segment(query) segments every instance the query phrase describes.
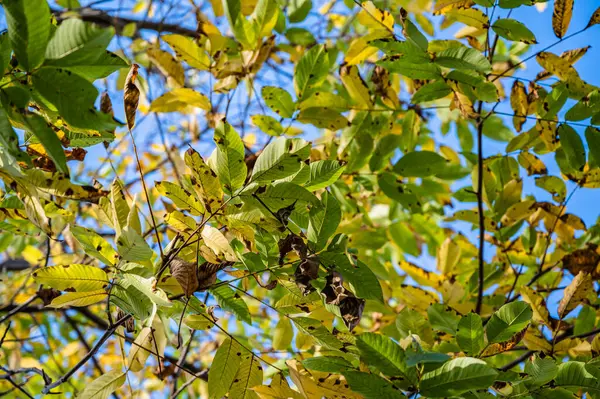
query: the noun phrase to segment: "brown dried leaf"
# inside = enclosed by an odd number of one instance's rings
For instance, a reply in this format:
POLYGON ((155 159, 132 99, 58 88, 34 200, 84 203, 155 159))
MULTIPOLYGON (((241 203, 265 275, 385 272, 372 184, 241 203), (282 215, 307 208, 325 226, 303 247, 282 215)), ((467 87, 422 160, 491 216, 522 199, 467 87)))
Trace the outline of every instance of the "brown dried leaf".
POLYGON ((598 265, 600 262, 600 255, 597 251, 597 245, 593 244, 589 244, 586 248, 576 250, 562 258, 563 266, 566 269, 574 275, 576 275, 581 272, 590 273, 594 279, 600 277, 600 272, 598 269, 598 265))
POLYGON ((109 115, 114 116, 114 110, 113 112, 112 102, 108 93, 107 91, 103 92, 101 96, 100 107, 101 112, 109 115))
POLYGON ((311 285, 311 281, 318 278, 319 266, 319 258, 315 255, 311 255, 302 260, 296 269, 294 276, 296 284, 303 294, 304 295, 308 295, 315 290, 311 285))
POLYGON ((278 242, 279 254, 279 265, 282 265, 287 254, 293 250, 297 254, 300 259, 306 259, 308 250, 306 244, 303 239, 299 236, 294 234, 289 234, 278 242))
POLYGON ((216 279, 216 273, 224 268, 233 264, 234 262, 225 261, 217 264, 206 262, 202 264, 198 267, 197 273, 197 277, 198 285, 195 291, 201 291, 205 290, 215 283, 216 279))
POLYGON ((185 261, 179 257, 175 257, 169 264, 171 274, 181 286, 186 297, 190 297, 196 290, 199 284, 197 272, 197 267, 195 263, 185 261))
POLYGON ((135 84, 135 80, 138 74, 139 65, 133 64, 127 76, 124 88, 124 102, 125 112, 127 123, 129 130, 132 130, 135 124, 136 113, 139 101, 140 94, 139 90, 135 84))

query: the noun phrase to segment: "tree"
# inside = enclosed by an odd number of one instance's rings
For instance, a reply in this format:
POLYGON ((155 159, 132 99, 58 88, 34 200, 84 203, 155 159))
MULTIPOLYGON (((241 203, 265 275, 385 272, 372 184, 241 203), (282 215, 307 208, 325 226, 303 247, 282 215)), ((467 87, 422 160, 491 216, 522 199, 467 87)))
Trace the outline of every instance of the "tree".
POLYGON ((3 252, 0 321, 0 391, 16 398, 61 393, 82 398, 133 397, 281 398, 554 397, 600 396, 598 297, 600 274, 600 228, 584 224, 581 210, 568 207, 573 196, 600 186, 600 88, 582 79, 575 66, 590 46, 554 54, 554 47, 580 34, 593 39, 600 9, 588 11, 589 24, 570 27, 574 0, 554 0, 552 12, 538 14, 558 39, 537 35, 533 26, 515 16, 548 6, 544 0, 331 1, 318 5, 309 0, 139 1, 3 0, 7 30, 0 37, 0 212, 0 247, 3 252), (521 76, 526 68, 540 71, 530 79, 521 76))

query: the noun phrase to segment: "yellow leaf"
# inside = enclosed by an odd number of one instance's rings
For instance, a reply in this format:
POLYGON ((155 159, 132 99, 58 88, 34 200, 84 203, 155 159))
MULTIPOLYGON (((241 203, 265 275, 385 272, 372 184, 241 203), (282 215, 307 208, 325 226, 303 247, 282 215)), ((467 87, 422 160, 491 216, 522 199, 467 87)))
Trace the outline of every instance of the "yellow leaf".
POLYGON ((549 326, 549 314, 544 297, 532 289, 526 286, 520 287, 520 292, 523 300, 531 306, 533 313, 533 320, 539 323, 545 324, 549 326))
POLYGON ((528 176, 535 175, 544 175, 548 173, 547 168, 543 162, 535 155, 528 152, 521 152, 518 156, 518 161, 521 166, 527 170, 528 176))
POLYGON ((69 292, 62 295, 52 300, 48 307, 57 308, 61 308, 69 306, 78 307, 83 307, 105 300, 108 294, 105 290, 94 290, 96 291, 82 292, 69 292))
POLYGON ((83 392, 77 396, 77 399, 106 399, 118 388, 123 385, 126 379, 126 374, 117 369, 105 373, 87 385, 83 392))
POLYGON ((343 83, 351 98, 360 108, 371 109, 373 104, 368 87, 360 75, 357 66, 344 66, 340 68, 340 75, 343 83))
POLYGON ((213 14, 214 12, 215 17, 219 17, 224 15, 224 10, 222 1, 218 0, 210 0, 211 5, 213 9, 213 14))
POLYGON ((462 251, 460 247, 451 237, 447 237, 441 245, 438 250, 437 257, 437 269, 443 274, 447 274, 452 272, 460 259, 462 251))
POLYGON ((330 399, 361 399, 364 398, 345 387, 345 382, 341 376, 328 373, 314 372, 310 372, 303 367, 300 363, 295 360, 288 360, 286 363, 289 369, 291 379, 306 399, 321 399, 324 397, 330 399))
POLYGON ((303 396, 298 392, 290 388, 285 377, 284 378, 280 372, 274 376, 272 380, 268 386, 263 385, 250 388, 262 399, 303 399, 303 396))
POLYGON ((178 58, 180 58, 192 67, 201 70, 207 70, 210 65, 210 60, 204 49, 196 44, 192 39, 181 35, 173 34, 161 36, 162 38, 174 51, 178 58))
POLYGON ((437 0, 434 9, 434 14, 444 14, 449 11, 456 8, 470 8, 476 3, 472 0, 437 0))
POLYGON ((586 25, 586 29, 594 25, 599 24, 600 24, 600 6, 593 14, 587 26, 586 25))
POLYGON ((528 97, 525 86, 520 80, 515 80, 511 90, 510 103, 515 115, 513 118, 513 124, 517 132, 520 132, 523 125, 526 121, 526 118, 523 117, 527 115, 529 106, 528 97))
POLYGON ((384 10, 383 11, 376 7, 372 1, 362 2, 361 10, 358 14, 358 19, 361 24, 367 27, 377 29, 386 29, 391 32, 393 32, 394 18, 388 11, 384 10))
POLYGON ((156 66, 160 70, 162 74, 173 79, 173 80, 179 88, 185 84, 185 73, 182 65, 169 53, 157 48, 149 48, 146 53, 150 59, 156 66))
POLYGON ((424 269, 411 263, 404 261, 399 261, 399 267, 404 271, 419 284, 427 286, 435 287, 439 286, 442 279, 442 276, 424 269))
POLYGON ((62 291, 84 292, 89 291, 104 290, 109 283, 107 273, 100 268, 88 265, 78 264, 72 264, 61 266, 52 266, 39 269, 35 271, 32 275, 37 282, 62 291))
POLYGON ((472 8, 453 8, 448 11, 445 14, 446 19, 453 21, 457 21, 469 26, 473 27, 477 29, 487 29, 489 26, 489 18, 480 10, 472 8))
POLYGON ((580 271, 575 278, 571 282, 564 290, 563 297, 559 303, 558 310, 558 314, 561 319, 583 302, 587 301, 589 296, 594 293, 593 283, 590 275, 580 271))
POLYGON ((237 259, 234 252, 229 243, 227 239, 221 231, 209 225, 205 225, 202 231, 201 235, 207 247, 214 251, 217 256, 222 256, 228 261, 236 261, 237 259))
POLYGON ((135 372, 139 371, 143 369, 150 353, 155 351, 154 346, 154 342, 151 327, 144 327, 139 333, 134 342, 131 346, 127 360, 127 364, 129 365, 129 370, 135 372))
POLYGON ((191 113, 194 111, 194 107, 208 110, 212 109, 208 98, 202 94, 188 88, 178 88, 164 94, 153 101, 150 107, 150 112, 170 112, 191 113))
POLYGON ((567 31, 572 17, 573 8, 574 0, 555 0, 552 20, 552 24, 553 30, 555 34, 558 38, 563 38, 567 31))

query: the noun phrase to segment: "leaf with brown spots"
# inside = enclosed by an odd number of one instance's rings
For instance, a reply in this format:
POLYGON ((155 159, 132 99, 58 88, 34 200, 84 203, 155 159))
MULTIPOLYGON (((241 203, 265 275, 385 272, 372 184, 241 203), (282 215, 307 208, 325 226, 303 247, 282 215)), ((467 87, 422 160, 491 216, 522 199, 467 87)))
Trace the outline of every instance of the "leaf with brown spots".
POLYGON ((572 17, 573 10, 574 0, 555 0, 553 13, 552 20, 552 24, 553 30, 555 34, 559 39, 563 38, 567 31, 572 17))

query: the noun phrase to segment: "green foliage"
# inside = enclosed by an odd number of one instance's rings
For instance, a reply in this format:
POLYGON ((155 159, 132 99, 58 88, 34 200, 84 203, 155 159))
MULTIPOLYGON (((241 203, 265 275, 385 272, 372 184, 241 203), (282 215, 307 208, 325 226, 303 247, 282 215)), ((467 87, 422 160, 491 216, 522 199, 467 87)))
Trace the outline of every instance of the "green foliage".
POLYGON ((0 269, 0 359, 0 392, 27 397, 61 394, 85 398, 177 396, 242 399, 334 399, 444 397, 570 398, 600 396, 598 285, 600 278, 600 229, 587 210, 572 207, 573 196, 600 188, 600 88, 577 63, 594 56, 589 46, 554 54, 555 46, 579 34, 593 39, 600 15, 597 9, 584 27, 573 15, 573 0, 554 0, 551 10, 539 15, 555 33, 549 40, 520 16, 543 10, 543 0, 457 0, 336 2, 211 0, 195 8, 175 2, 124 1, 118 12, 91 1, 3 0, 6 32, 0 35, 0 269), (524 69, 538 73, 532 80, 521 76, 524 69))

